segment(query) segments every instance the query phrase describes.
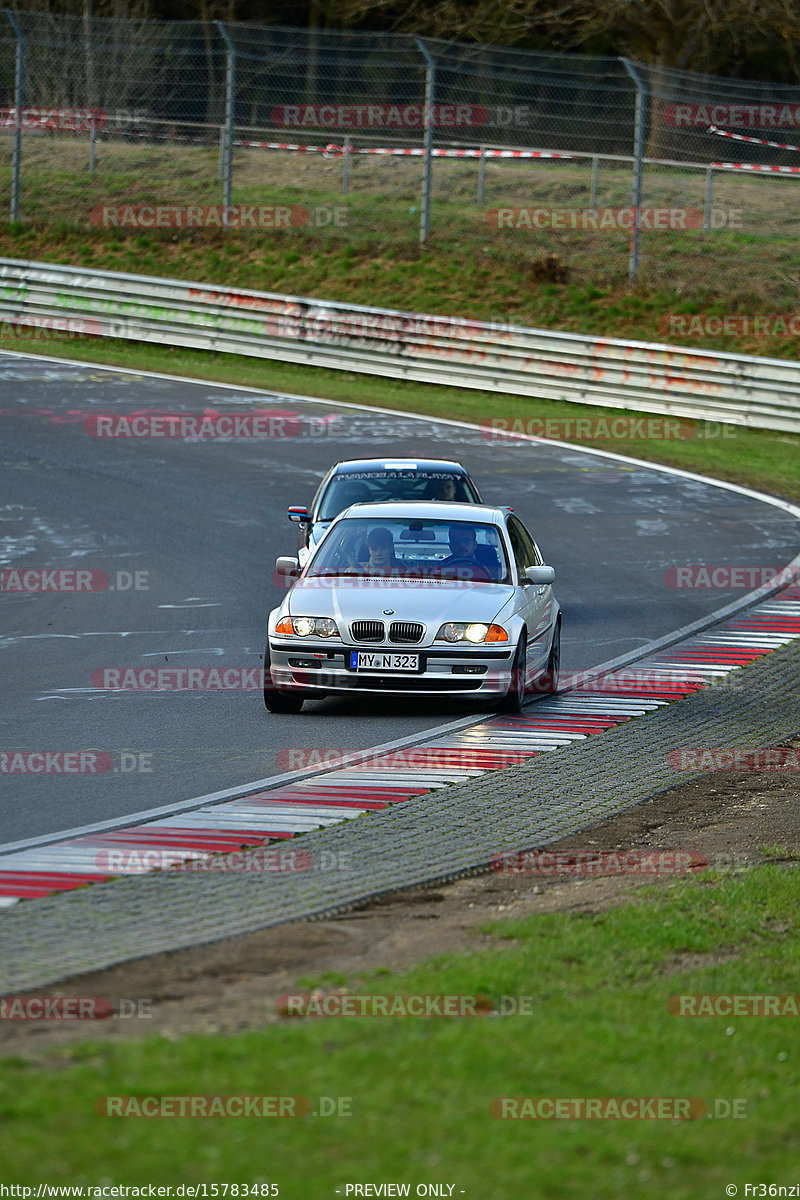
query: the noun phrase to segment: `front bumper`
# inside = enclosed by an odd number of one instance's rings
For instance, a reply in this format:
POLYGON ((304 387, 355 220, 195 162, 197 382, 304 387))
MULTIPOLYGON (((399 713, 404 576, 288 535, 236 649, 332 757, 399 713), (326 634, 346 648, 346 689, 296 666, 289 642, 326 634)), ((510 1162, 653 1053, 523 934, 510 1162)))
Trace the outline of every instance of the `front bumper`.
POLYGON ((465 694, 495 696, 503 695, 509 690, 514 652, 513 644, 496 649, 473 647, 468 649, 392 644, 298 644, 301 640, 270 639, 271 671, 273 686, 281 689, 328 692, 378 691, 384 694, 428 693, 454 696, 465 694), (357 670, 351 668, 350 660, 352 651, 418 655, 419 667, 416 672, 357 670))

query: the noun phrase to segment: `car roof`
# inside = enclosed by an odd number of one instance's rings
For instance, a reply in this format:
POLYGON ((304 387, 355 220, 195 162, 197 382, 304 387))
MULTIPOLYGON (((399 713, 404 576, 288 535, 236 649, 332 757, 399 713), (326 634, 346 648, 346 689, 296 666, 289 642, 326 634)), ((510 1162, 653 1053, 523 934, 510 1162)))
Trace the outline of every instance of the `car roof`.
POLYGON ((383 501, 355 503, 338 515, 337 520, 345 516, 362 517, 369 520, 376 519, 409 519, 415 517, 420 517, 432 520, 459 521, 471 524, 503 524, 508 508, 457 502, 419 500, 421 501, 383 501))
POLYGON ((398 469, 428 471, 442 470, 449 473, 465 475, 469 473, 461 463, 449 460, 391 457, 377 459, 347 460, 337 463, 331 472, 335 475, 367 470, 377 470, 398 469))

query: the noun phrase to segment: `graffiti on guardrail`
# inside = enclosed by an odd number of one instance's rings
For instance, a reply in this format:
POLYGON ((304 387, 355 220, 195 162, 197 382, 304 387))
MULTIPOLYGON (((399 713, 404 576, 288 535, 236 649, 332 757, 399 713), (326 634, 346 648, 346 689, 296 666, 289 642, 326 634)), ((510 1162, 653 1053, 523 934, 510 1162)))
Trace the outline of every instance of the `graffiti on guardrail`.
MULTIPOLYGON (((121 296, 115 274, 36 263, 23 264, 0 259, 0 294, 12 298, 18 309, 81 311, 114 319, 127 336, 182 344, 190 330, 193 345, 204 345, 199 331, 207 332, 206 348, 235 353, 265 351, 274 357, 296 361, 299 352, 315 351, 314 361, 339 369, 360 370, 379 376, 399 376, 415 365, 417 378, 523 396, 529 395, 646 411, 736 425, 800 432, 794 392, 800 382, 798 364, 757 359, 750 363, 735 355, 673 349, 660 344, 634 343, 465 319, 356 306, 330 309, 323 302, 291 296, 191 285, 179 280, 125 276, 125 296, 121 296)), ((103 333, 114 336, 104 321, 103 333)))

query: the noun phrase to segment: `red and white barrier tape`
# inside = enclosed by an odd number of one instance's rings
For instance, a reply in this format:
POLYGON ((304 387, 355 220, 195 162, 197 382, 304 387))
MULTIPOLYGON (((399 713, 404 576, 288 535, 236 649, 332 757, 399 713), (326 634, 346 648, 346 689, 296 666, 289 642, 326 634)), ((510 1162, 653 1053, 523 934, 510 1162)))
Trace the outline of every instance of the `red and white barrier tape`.
MULTIPOLYGON (((530 150, 432 149, 432 157, 454 158, 573 159, 573 155, 561 152, 530 150)), ((242 139, 235 139, 233 145, 238 148, 258 148, 303 153, 320 153, 325 157, 339 157, 345 154, 345 146, 331 143, 324 146, 242 139)), ((215 145, 218 139, 178 134, 151 133, 144 130, 120 131, 124 136, 215 145)), ((424 148, 361 147, 357 148, 351 145, 348 153, 384 156, 424 156, 424 148)))
MULTIPOLYGON (((473 158, 536 158, 573 159, 572 155, 560 152, 511 150, 450 149, 433 149, 431 153, 436 157, 473 158)), ((407 155, 422 156, 426 152, 421 148, 402 149, 386 148, 365 148, 357 150, 351 150, 351 153, 357 153, 381 155, 407 155)))
POLYGON ((711 124, 708 128, 708 132, 736 140, 791 151, 800 152, 800 147, 795 145, 780 143, 774 141, 733 133, 719 128, 711 124))
MULTIPOLYGON (((449 149, 432 149, 432 157, 459 158, 543 158, 570 159, 574 156, 561 152, 508 150, 449 149)), ((303 153, 310 152, 320 152, 327 157, 344 156, 345 147, 330 143, 324 147, 318 146, 305 146, 283 143, 248 141, 236 140, 234 146, 285 150, 303 153)), ((385 156, 423 156, 426 151, 422 148, 376 148, 368 147, 358 148, 350 146, 349 154, 359 154, 385 156)))
MULTIPOLYGON (((326 157, 333 157, 344 153, 343 148, 336 145, 318 146, 307 146, 296 144, 234 139, 233 146, 241 148, 259 148, 281 150, 303 153, 321 153, 326 157)), ((351 153, 357 152, 351 149, 351 153)))
POLYGON ((728 162, 715 162, 708 165, 714 169, 752 171, 762 173, 793 174, 800 174, 800 167, 770 165, 746 163, 728 162))
MULTIPOLYGON (((449 149, 432 149, 432 157, 451 158, 548 159, 575 160, 576 156, 562 152, 529 150, 449 149)), ((328 158, 344 156, 345 147, 333 143, 323 146, 235 139, 233 145, 239 148, 257 148, 281 150, 299 153, 319 153, 328 158)), ((716 170, 736 170, 778 174, 800 174, 800 167, 730 162, 714 162, 708 165, 716 170)), ((139 130, 125 131, 126 137, 138 137, 175 142, 182 141, 196 144, 215 145, 217 140, 196 136, 155 133, 139 130)), ((425 148, 358 148, 350 146, 349 153, 383 156, 424 156, 425 148)), ((800 152, 800 147, 752 138, 723 131, 715 126, 708 126, 709 131, 734 139, 800 152)))

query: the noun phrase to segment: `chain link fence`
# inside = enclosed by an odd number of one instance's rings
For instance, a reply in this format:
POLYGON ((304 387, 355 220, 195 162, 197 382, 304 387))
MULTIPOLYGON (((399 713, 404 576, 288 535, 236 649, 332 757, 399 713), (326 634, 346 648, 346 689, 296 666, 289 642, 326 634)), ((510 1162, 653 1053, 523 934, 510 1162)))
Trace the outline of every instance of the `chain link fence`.
POLYGON ((12 221, 155 228, 225 226, 286 230, 302 225, 334 227, 356 219, 379 238, 412 237, 426 245, 458 232, 543 264, 545 277, 622 284, 632 280, 696 296, 720 270, 751 280, 754 303, 791 308, 797 299, 798 274, 788 249, 797 232, 800 173, 800 88, 703 76, 610 57, 553 54, 452 43, 403 35, 292 29, 236 23, 100 19, 3 11, 0 45, 0 172, 12 221))

